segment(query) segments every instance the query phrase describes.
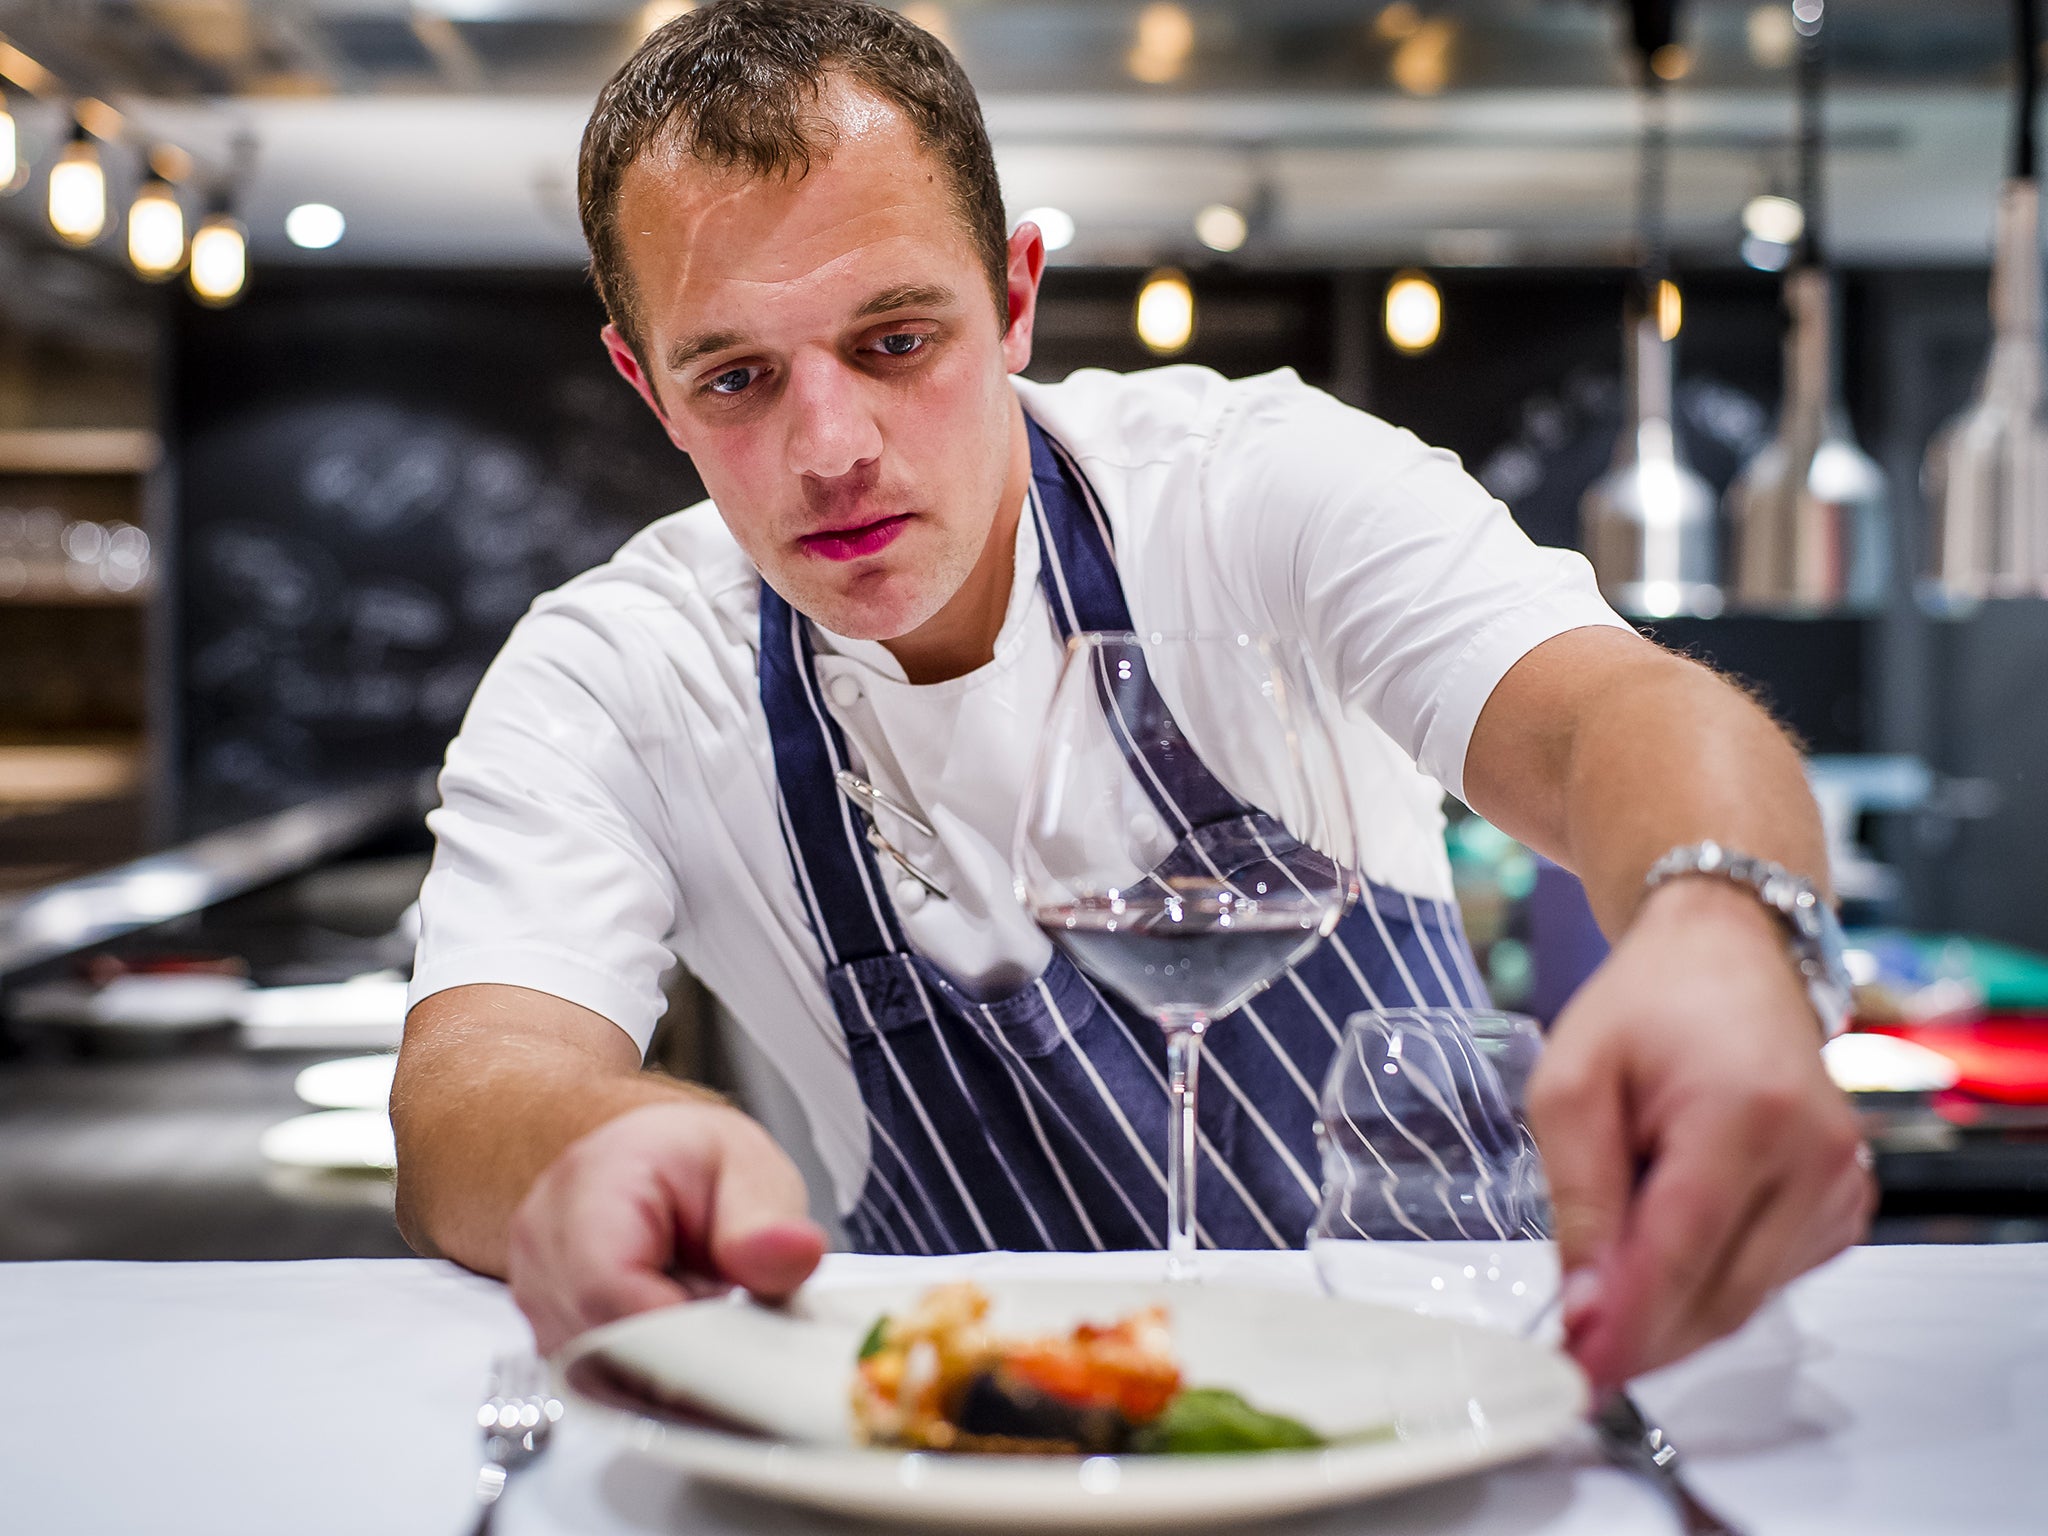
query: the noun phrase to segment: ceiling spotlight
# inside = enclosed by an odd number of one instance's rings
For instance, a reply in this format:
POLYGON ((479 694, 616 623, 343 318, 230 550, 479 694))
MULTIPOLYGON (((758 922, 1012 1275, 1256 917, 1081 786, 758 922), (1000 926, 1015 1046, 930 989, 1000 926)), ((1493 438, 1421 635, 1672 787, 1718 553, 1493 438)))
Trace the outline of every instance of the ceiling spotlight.
POLYGON ((1381 8, 1374 19, 1373 30, 1378 37, 1386 41, 1397 42, 1413 34, 1421 24, 1421 17, 1416 5, 1409 0, 1394 0, 1381 8))
POLYGON ((185 260, 185 218, 173 187, 160 176, 152 176, 141 188, 129 209, 127 224, 127 245, 130 262, 139 275, 152 281, 170 277, 185 260))
POLYGON ((1668 43, 1654 50, 1649 61, 1649 68, 1660 81, 1674 82, 1684 79, 1692 71, 1695 57, 1690 49, 1679 43, 1668 43))
POLYGON ((53 231, 70 244, 85 245, 98 238, 105 228, 107 213, 105 176, 97 147, 88 137, 83 125, 75 125, 69 142, 50 171, 48 181, 48 217, 53 231))
POLYGON ((16 190, 21 168, 19 157, 17 127, 4 93, 0 91, 0 194, 16 190))
POLYGON ((1676 283, 1668 278, 1659 280, 1656 293, 1656 313, 1660 337, 1668 343, 1677 337, 1683 325, 1683 303, 1681 291, 1676 283))
POLYGON ((1395 86, 1407 94, 1427 97, 1441 93, 1449 83, 1451 71, 1451 55, 1459 30, 1454 22, 1438 17, 1421 23, 1398 44, 1389 66, 1395 86))
POLYGON ((934 37, 950 50, 957 50, 957 45, 951 27, 950 14, 944 4, 917 2, 900 6, 900 12, 905 19, 934 37))
POLYGON ((219 306, 231 303, 241 295, 247 279, 247 255, 246 232, 239 222, 225 212, 214 212, 203 221, 192 238, 188 279, 195 295, 208 305, 219 306))
POLYGON ((1192 339, 1195 322, 1195 303, 1191 288, 1184 274, 1174 269, 1162 269, 1147 279, 1139 294, 1135 312, 1136 331, 1142 343, 1156 355, 1169 355, 1183 351, 1192 339))
POLYGON ((1755 269, 1767 272, 1781 272, 1790 262, 1793 247, 1789 244, 1770 241, 1753 234, 1745 237, 1741 244, 1740 253, 1745 263, 1755 269))
POLYGON ((306 203, 293 207, 285 216, 285 232, 293 244, 303 249, 320 250, 330 248, 343 237, 347 221, 338 209, 323 203, 306 203))
POLYGON ((1748 53, 1753 63, 1762 69, 1783 69, 1792 62, 1797 46, 1798 33, 1788 6, 1779 0, 1778 3, 1758 5, 1749 12, 1745 27, 1748 53))
POLYGON ((697 9, 692 0, 650 0, 638 11, 637 24, 639 35, 642 41, 665 24, 697 9))
POLYGON ((1442 298, 1438 288, 1427 276, 1417 272, 1406 272, 1396 276, 1387 289, 1383 309, 1383 320, 1387 338, 1399 351, 1412 355, 1427 351, 1440 338, 1442 322, 1442 298))
POLYGON ((1152 3, 1145 6, 1138 16, 1134 41, 1126 57, 1126 66, 1132 77, 1145 84, 1164 84, 1178 78, 1184 71, 1194 48, 1195 30, 1192 18, 1184 6, 1170 3, 1152 3))
POLYGON ((1793 199, 1777 195, 1767 194, 1752 198, 1745 206, 1742 215, 1742 223, 1748 234, 1762 241, 1787 246, 1797 243, 1804 231, 1804 212, 1800 204, 1793 199))
POLYGON ((1057 207, 1043 206, 1027 210, 1019 216, 1019 223, 1028 222, 1038 226, 1047 252, 1065 249, 1072 241, 1076 232, 1075 222, 1069 214, 1057 207))
POLYGON ((1245 214, 1229 204, 1216 203, 1206 206, 1195 216, 1194 227, 1198 239, 1209 249, 1223 253, 1233 252, 1241 248, 1248 238, 1249 228, 1245 214))

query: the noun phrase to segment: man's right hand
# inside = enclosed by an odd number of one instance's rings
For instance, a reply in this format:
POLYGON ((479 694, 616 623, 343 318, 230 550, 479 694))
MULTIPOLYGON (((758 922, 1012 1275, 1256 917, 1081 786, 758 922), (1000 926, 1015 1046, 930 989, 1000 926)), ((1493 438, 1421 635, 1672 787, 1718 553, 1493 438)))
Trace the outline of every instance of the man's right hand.
POLYGON ((759 1124, 728 1106, 699 1100, 647 1103, 607 1121, 573 1142, 542 1171, 512 1215, 506 1276, 544 1354, 585 1330, 623 1316, 739 1286, 768 1301, 786 1298, 813 1271, 825 1250, 825 1234, 808 1218, 804 1181, 791 1161, 759 1124))

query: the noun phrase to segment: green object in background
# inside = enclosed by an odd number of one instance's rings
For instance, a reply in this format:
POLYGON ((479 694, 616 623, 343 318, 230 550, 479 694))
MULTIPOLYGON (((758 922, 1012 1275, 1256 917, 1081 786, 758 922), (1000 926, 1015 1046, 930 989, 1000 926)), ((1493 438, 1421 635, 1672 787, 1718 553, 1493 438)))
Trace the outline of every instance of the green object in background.
POLYGON ((1912 971, 1903 977, 1881 975, 1880 979, 1918 985, 1944 977, 1969 981, 1982 991, 1986 1010, 1995 1013, 2048 1013, 2048 956, 1984 938, 1914 933, 1893 929, 1853 930, 1847 937, 1849 948, 1866 950, 1876 958, 1883 972, 1912 971))
POLYGON ((2048 1012, 2048 957, 1993 941, 1978 939, 1923 940, 1933 951, 1933 966, 1952 965, 1959 959, 1984 990, 1987 1009, 1997 1012, 2048 1012))

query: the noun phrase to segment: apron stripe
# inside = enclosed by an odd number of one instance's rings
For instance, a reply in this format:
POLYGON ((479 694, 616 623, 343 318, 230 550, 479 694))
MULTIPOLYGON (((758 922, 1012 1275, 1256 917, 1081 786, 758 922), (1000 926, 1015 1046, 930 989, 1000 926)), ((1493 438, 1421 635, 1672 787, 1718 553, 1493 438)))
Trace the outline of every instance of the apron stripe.
MULTIPOLYGON (((836 783, 831 786, 832 801, 836 805, 873 920, 884 947, 893 948, 901 944, 893 913, 880 889, 871 862, 865 858, 865 839, 856 829, 857 814, 845 795, 838 793, 836 783)), ((819 690, 803 620, 792 611, 789 633, 798 678, 826 748, 834 774, 850 767, 827 717, 819 690)))
POLYGON ((1476 973, 1474 960, 1460 920, 1450 902, 1438 898, 1434 904, 1439 930, 1464 984, 1466 1007, 1485 1008, 1491 1003, 1487 988, 1476 973))
POLYGON ((1429 964, 1435 973, 1446 1003, 1456 1006, 1461 1000, 1437 954, 1436 948, 1413 895, 1403 893, 1412 923, 1429 964))
MULTIPOLYGON (((1070 1025, 1042 977, 1034 983, 1044 1004, 1057 1026, 1061 1039, 1080 1065, 1119 1128, 1163 1194, 1167 1188, 1166 1177, 1141 1138, 1137 1136, 1117 1099, 1102 1078, 1094 1063, 1076 1041, 1070 1025)), ((1098 1005, 1106 1009, 1108 1004, 1098 997, 1098 1005)))
POLYGON ((1317 1102, 1317 1095, 1289 1054, 1276 1039, 1252 1005, 1248 1001, 1236 1011, 1249 1021, 1261 1038, 1268 1046, 1284 1071, 1300 1090, 1307 1102, 1314 1107, 1317 1102))
MULTIPOLYGON (((920 1224, 894 1182, 882 1169, 881 1155, 878 1151, 871 1153, 871 1172, 876 1182, 894 1205, 900 1218, 900 1225, 922 1254, 930 1255, 933 1249, 920 1224)), ((871 1135, 882 1149, 895 1153, 895 1145, 885 1128, 880 1125, 876 1117, 870 1114, 868 1119, 871 1135)), ((877 1204, 872 1207, 878 1216, 886 1214, 881 1206, 877 1204)), ((896 1154, 898 1165, 902 1166, 900 1154, 896 1154)), ((908 1244, 898 1250, 907 1252, 908 1244)))
MULTIPOLYGON (((1000 1169, 1045 1247, 1049 1250, 1055 1246, 1035 1206, 1018 1180, 1009 1162, 988 1131, 987 1121, 961 1072, 932 1004, 930 995, 909 957, 899 957, 906 976, 918 994, 936 1042, 964 1103, 967 1117, 978 1129, 991 1157, 1000 1169)), ((998 1246, 992 1237, 986 1237, 990 1247, 998 1246)))
MULTIPOLYGON (((864 989, 856 979, 854 986, 855 995, 879 1048, 934 1149, 947 1176, 981 1239, 985 1250, 997 1247, 977 1204, 961 1177, 951 1156, 932 1123, 922 1097, 914 1087, 889 1043, 888 1036, 876 1022, 869 1007, 864 989)), ((949 1224, 941 1219, 940 1225, 950 1243, 954 1243, 949 1224)))
MULTIPOLYGON (((1366 1008, 1372 1011, 1380 1011, 1384 1007, 1376 990, 1367 980, 1357 961, 1350 952, 1340 925, 1339 930, 1332 933, 1325 942, 1339 958, 1357 987, 1366 1008)), ((1369 905, 1371 898, 1369 891, 1360 905, 1369 905)))
POLYGON ((1342 1035, 1336 1024, 1315 994, 1306 984, 1295 969, 1290 968, 1287 978, 1305 1005, 1322 1026, 1334 1045, 1341 1045, 1342 1035))
POLYGON ((786 847, 790 850, 805 908, 829 965, 837 966, 840 961, 805 861, 796 855, 797 839, 788 817, 786 801, 778 794, 777 809, 786 847))

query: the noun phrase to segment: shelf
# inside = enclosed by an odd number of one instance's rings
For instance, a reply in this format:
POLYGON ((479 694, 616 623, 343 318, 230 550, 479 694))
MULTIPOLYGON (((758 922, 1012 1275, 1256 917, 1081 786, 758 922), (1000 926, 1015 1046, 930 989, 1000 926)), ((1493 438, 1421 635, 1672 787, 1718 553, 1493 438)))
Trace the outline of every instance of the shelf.
POLYGON ((151 589, 149 584, 124 592, 80 592, 61 584, 38 584, 19 592, 0 595, 0 608, 113 609, 145 607, 150 599, 151 589))
POLYGON ((141 429, 72 428, 68 429, 0 429, 0 474, 143 474, 154 468, 161 457, 161 441, 154 432, 141 429))

